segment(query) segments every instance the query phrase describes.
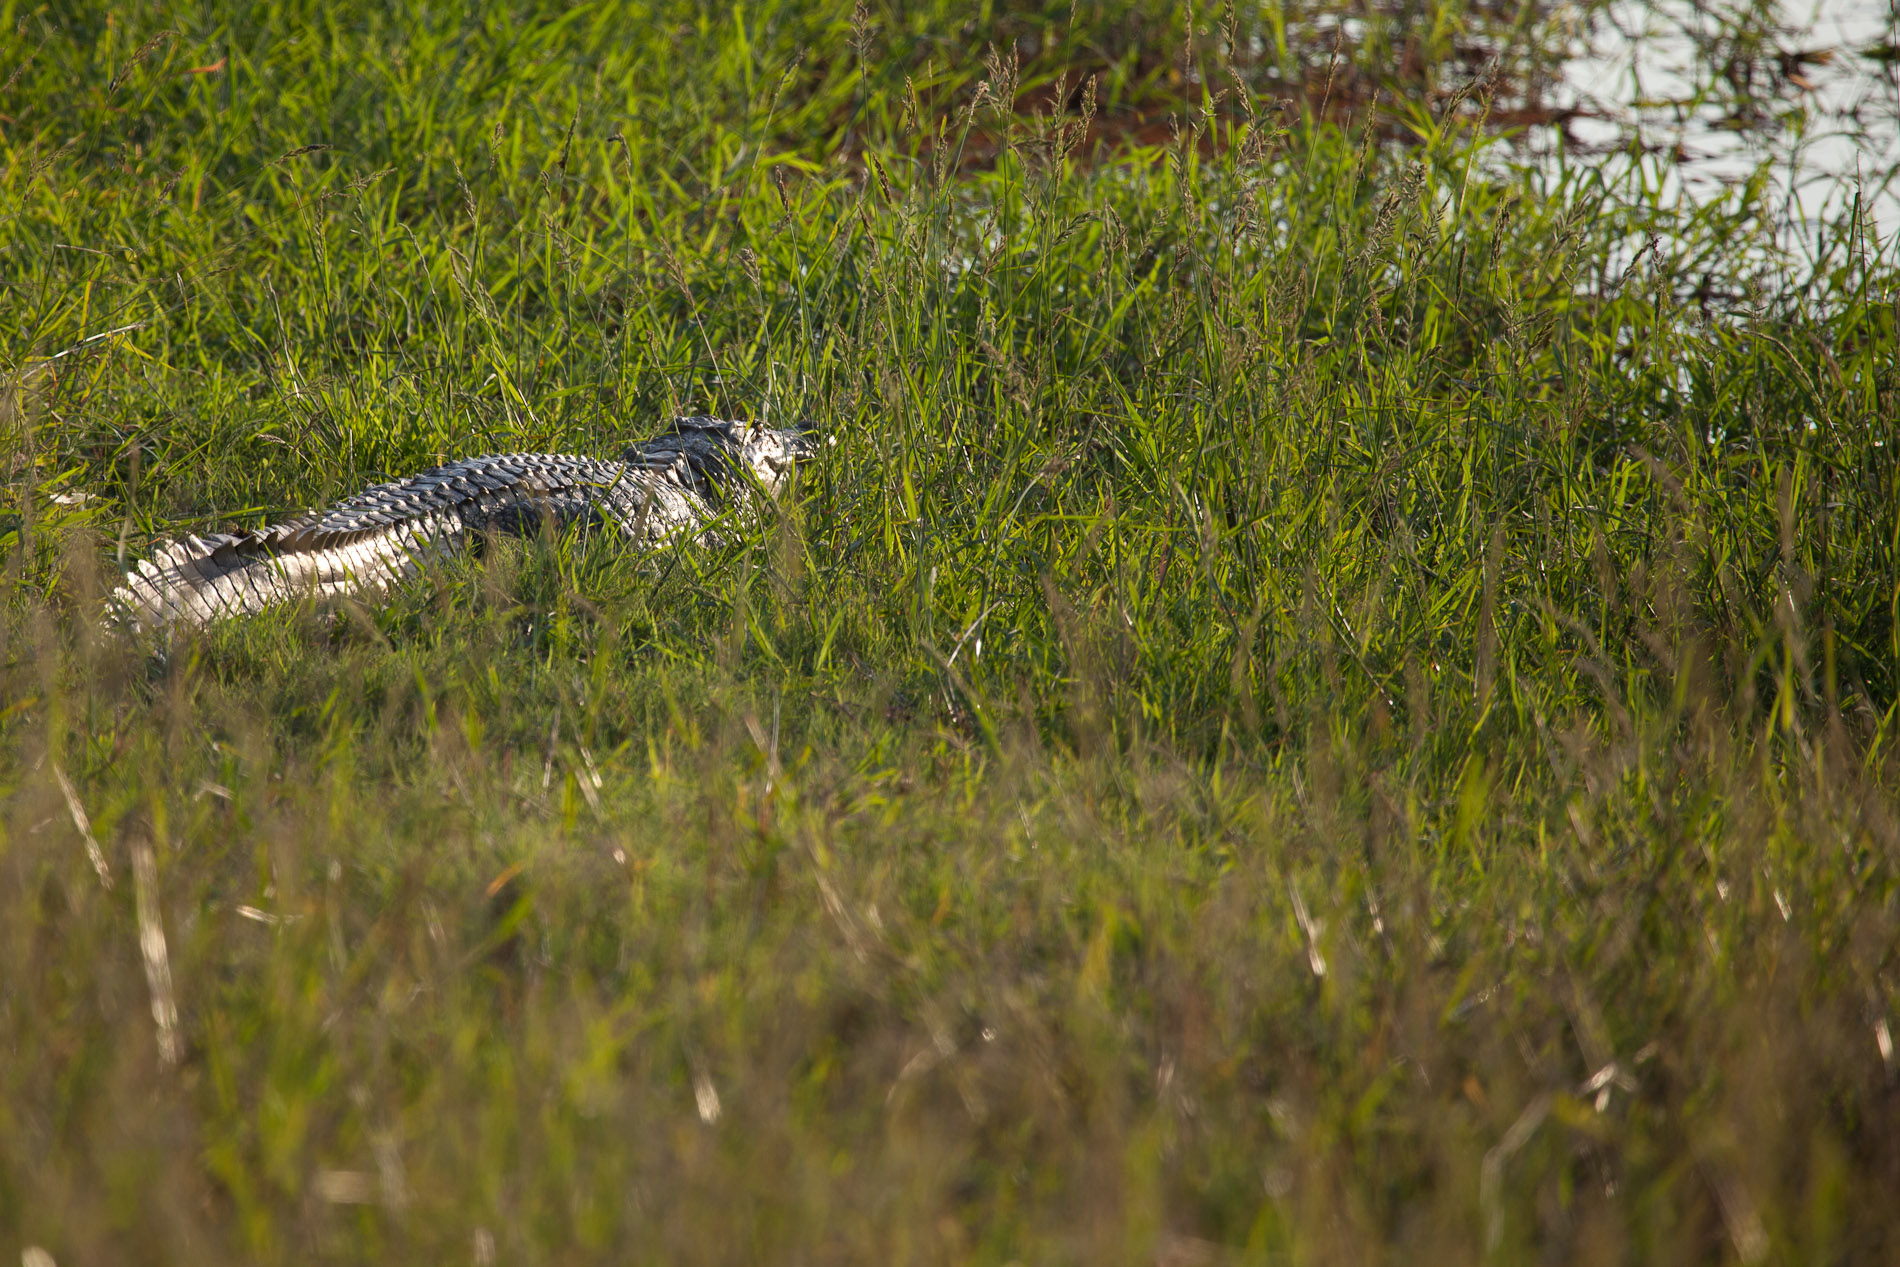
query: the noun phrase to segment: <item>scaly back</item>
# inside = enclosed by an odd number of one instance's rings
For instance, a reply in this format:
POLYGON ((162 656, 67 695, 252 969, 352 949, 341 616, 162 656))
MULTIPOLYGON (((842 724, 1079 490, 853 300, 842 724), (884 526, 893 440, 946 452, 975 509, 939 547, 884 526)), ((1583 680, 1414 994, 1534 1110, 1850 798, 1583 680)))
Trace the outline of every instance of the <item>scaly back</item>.
POLYGON ((616 462, 562 454, 507 454, 464 459, 366 490, 313 515, 253 531, 186 538, 163 546, 127 574, 113 602, 134 623, 148 629, 240 615, 306 595, 373 594, 418 571, 430 559, 465 549, 483 533, 523 534, 547 526, 593 525, 644 543, 695 533, 719 510, 730 491, 753 486, 775 493, 796 464, 814 452, 809 432, 771 429, 702 417, 679 419, 657 437, 630 446, 616 462))

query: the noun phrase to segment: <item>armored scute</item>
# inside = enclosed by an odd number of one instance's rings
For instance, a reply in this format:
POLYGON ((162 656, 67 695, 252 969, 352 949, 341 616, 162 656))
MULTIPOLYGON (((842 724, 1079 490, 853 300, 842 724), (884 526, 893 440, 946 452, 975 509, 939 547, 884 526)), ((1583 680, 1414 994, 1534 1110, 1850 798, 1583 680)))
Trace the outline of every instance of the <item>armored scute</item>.
POLYGON ((512 454, 464 459, 366 490, 314 515, 250 532, 193 537, 166 545, 127 574, 113 601, 133 622, 146 628, 205 622, 301 597, 375 593, 419 571, 429 560, 465 549, 485 533, 521 534, 546 527, 597 526, 641 544, 697 535, 737 489, 757 487, 773 493, 813 448, 809 433, 696 417, 675 421, 663 434, 629 447, 617 461, 558 454, 512 454))

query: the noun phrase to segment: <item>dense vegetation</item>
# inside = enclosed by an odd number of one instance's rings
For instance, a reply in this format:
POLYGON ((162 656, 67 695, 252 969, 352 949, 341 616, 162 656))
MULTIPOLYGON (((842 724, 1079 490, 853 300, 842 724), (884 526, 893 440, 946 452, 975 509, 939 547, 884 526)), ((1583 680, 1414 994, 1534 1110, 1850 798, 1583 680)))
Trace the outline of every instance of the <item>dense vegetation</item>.
POLYGON ((1759 185, 1691 210, 1657 196, 1659 161, 1517 163, 1497 103, 1534 75, 1542 21, 1440 3, 1362 18, 1349 48, 1316 47, 1323 9, 964 6, 457 6, 0 4, 0 554, 0 1254, 38 1245, 59 1263, 326 1259, 983 1262, 1885 1261, 1900 1251, 1896 701, 1900 696, 1900 274, 1892 251, 1854 218, 1783 254, 1759 185), (497 542, 380 606, 293 610, 170 639, 120 632, 101 613, 114 568, 165 536, 266 521, 450 456, 514 448, 605 453, 691 411, 814 423, 831 441, 793 499, 731 522, 705 548, 637 553, 597 540, 497 542), (1489 79, 1470 73, 1486 21, 1518 33, 1489 79))

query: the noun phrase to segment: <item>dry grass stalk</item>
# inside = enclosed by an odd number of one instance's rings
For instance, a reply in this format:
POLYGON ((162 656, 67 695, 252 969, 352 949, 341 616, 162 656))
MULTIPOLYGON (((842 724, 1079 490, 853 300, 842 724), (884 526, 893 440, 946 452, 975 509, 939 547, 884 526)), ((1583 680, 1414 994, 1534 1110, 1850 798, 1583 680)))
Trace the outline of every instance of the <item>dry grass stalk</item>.
POLYGON ((89 818, 72 784, 59 765, 54 764, 52 768, 76 828, 85 842, 88 858, 97 874, 103 887, 109 890, 113 883, 110 867, 101 847, 93 834, 89 818))
POLYGON ((139 841, 132 846, 132 855, 140 945, 151 1001, 151 1010, 156 1027, 161 1065, 168 1069, 175 1067, 183 1056, 178 1017, 166 940, 159 910, 155 855, 149 842, 139 841))
POLYGON ((364 1171, 322 1170, 316 1173, 313 1182, 313 1191, 319 1200, 331 1205, 362 1205, 375 1203, 378 1198, 379 1188, 377 1175, 364 1171))

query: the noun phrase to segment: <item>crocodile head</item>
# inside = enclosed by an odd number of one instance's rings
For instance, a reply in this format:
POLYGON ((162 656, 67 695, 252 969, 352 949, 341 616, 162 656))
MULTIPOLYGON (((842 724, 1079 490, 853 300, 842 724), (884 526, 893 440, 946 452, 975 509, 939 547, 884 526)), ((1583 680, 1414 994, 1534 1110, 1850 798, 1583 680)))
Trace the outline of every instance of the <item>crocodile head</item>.
POLYGON ((652 468, 685 465, 694 479, 721 485, 748 476, 769 492, 776 493, 797 466, 815 456, 819 447, 814 430, 808 426, 790 429, 696 416, 676 419, 656 437, 630 445, 623 454, 623 460, 652 468))

